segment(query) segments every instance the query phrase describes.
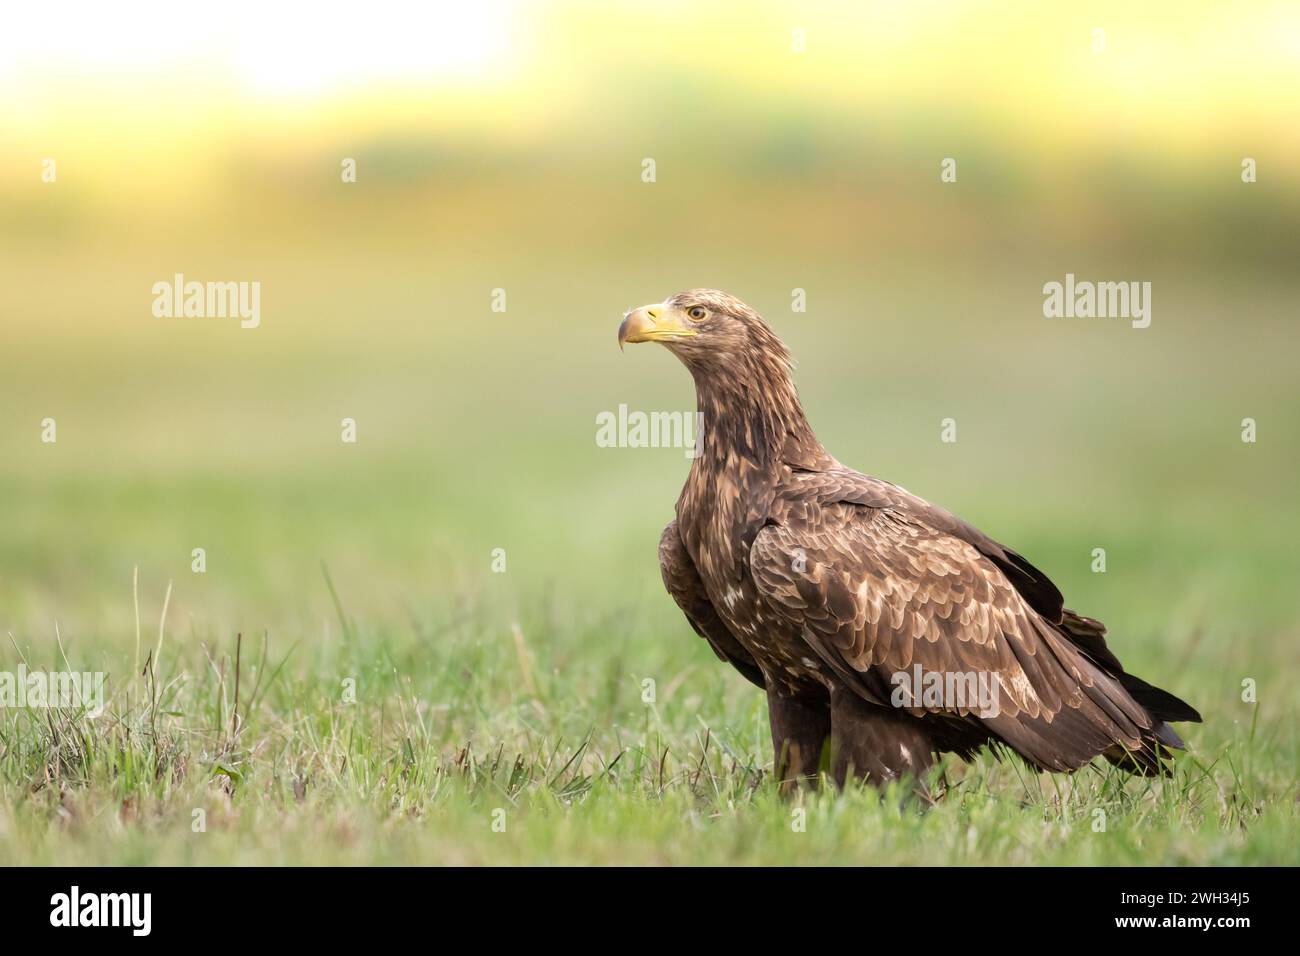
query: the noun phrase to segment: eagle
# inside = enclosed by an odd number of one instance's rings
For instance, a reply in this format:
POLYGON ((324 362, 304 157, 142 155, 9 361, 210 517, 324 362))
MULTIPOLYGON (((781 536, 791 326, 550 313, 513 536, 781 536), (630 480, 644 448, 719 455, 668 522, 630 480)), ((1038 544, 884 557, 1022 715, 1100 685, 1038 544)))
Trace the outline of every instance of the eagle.
POLYGON ((1099 756, 1135 774, 1169 775, 1172 752, 1186 747, 1169 722, 1201 721, 1196 709, 1126 671, 1107 645, 1102 623, 1065 608, 1060 590, 1023 556, 942 509, 889 482, 851 470, 826 451, 807 421, 794 385, 790 352, 759 314, 739 299, 718 290, 694 289, 625 313, 618 331, 618 344, 658 342, 675 355, 693 376, 702 426, 688 477, 659 543, 659 563, 666 590, 718 657, 767 694, 776 778, 782 789, 816 783, 824 771, 840 786, 856 777, 877 785, 908 778, 924 792, 926 775, 941 753, 968 759, 985 746, 1001 757, 1007 748, 1041 771, 1072 772, 1099 756))

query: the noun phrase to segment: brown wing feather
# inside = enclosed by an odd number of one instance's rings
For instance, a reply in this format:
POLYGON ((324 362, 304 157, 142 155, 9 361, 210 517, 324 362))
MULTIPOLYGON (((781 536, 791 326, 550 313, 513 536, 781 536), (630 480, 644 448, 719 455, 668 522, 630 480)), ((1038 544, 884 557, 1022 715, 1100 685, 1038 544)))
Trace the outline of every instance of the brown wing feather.
POLYGON ((659 548, 660 567, 665 586, 696 632, 706 640, 720 659, 731 664, 747 679, 762 689, 766 686, 761 670, 720 619, 706 593, 701 579, 687 550, 680 537, 674 520, 668 524, 661 536, 659 548))
POLYGON ((1063 597, 1059 590, 1049 578, 1016 552, 994 540, 963 520, 889 482, 846 469, 826 472, 817 477, 826 494, 839 500, 878 509, 886 509, 915 518, 928 527, 947 534, 969 544, 996 565, 1035 611, 1052 623, 1060 623, 1063 613, 1063 597))
MULTIPOLYGON (((818 480, 825 492, 840 500, 876 508, 893 510, 914 518, 928 527, 944 532, 970 544, 998 567, 1030 606, 1052 625, 1051 634, 1064 637, 1103 671, 1115 678, 1152 717, 1162 721, 1201 721, 1199 713, 1179 698, 1128 673, 1106 644, 1104 624, 1064 607, 1061 592, 1047 576, 1018 553, 994 540, 963 520, 891 483, 841 467, 824 473, 818 480)), ((1178 741, 1177 735, 1166 731, 1157 734, 1163 742, 1178 741)))
POLYGON ((844 503, 841 488, 823 486, 819 476, 808 475, 774 511, 773 522, 756 536, 750 555, 753 576, 764 601, 799 629, 811 649, 851 688, 868 700, 888 706, 892 674, 919 664, 924 672, 984 672, 999 678, 999 712, 994 716, 980 715, 965 707, 909 708, 977 724, 1039 766, 1072 770, 1115 745, 1141 752, 1154 722, 1114 678, 1094 665, 1045 619, 1013 584, 997 562, 964 537, 925 524, 916 513, 844 503))

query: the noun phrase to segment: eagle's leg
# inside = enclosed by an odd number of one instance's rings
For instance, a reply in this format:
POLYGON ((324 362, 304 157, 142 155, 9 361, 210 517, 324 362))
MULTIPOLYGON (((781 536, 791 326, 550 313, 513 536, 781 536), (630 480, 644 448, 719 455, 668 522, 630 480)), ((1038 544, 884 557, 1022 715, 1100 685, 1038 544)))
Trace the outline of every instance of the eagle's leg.
POLYGON ((774 756, 774 771, 782 792, 788 792, 801 784, 815 785, 818 777, 822 755, 831 735, 831 717, 828 700, 824 694, 812 694, 796 696, 784 695, 769 685, 768 690, 769 716, 773 740, 774 756))
POLYGON ((934 745, 921 722, 907 713, 869 703, 849 689, 840 686, 831 691, 831 753, 834 778, 841 787, 851 773, 879 787, 907 776, 917 780, 918 792, 924 793, 924 776, 934 761, 934 745))

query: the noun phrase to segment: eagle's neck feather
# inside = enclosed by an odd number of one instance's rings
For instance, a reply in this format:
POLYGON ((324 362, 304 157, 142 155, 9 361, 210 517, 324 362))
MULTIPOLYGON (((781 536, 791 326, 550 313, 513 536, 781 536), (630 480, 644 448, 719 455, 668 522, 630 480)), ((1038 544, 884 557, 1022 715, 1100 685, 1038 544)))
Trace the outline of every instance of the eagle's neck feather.
POLYGON ((706 377, 697 380, 697 405, 703 416, 705 458, 725 458, 732 454, 766 466, 776 464, 792 444, 796 450, 820 447, 803 411, 793 384, 786 375, 756 380, 750 378, 706 377))
POLYGON ((816 469, 831 466, 835 461, 823 448, 805 417, 783 349, 775 353, 765 350, 748 351, 739 362, 723 367, 692 369, 696 385, 698 408, 702 415, 702 452, 693 464, 687 488, 697 498, 730 494, 746 497, 771 489, 782 467, 816 469))

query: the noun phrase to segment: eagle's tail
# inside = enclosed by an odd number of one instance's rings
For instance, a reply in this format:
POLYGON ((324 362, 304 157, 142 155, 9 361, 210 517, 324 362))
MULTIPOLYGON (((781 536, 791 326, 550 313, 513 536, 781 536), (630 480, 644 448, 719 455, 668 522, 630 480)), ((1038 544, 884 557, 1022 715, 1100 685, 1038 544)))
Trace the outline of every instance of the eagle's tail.
POLYGON ((1123 672, 1116 675, 1120 683, 1129 693, 1151 716, 1161 721, 1182 722, 1202 722, 1202 717, 1195 709, 1169 692, 1156 687, 1129 673, 1123 672))
POLYGON ((1104 638, 1105 629, 1099 622, 1065 609, 1061 626, 1073 643, 1082 650, 1100 667, 1111 674, 1128 694, 1152 719, 1151 729, 1142 731, 1140 746, 1134 751, 1116 744, 1102 753, 1114 765, 1144 776, 1167 775, 1171 773, 1170 761, 1174 750, 1186 750, 1186 744, 1167 722, 1202 722, 1202 717, 1193 707, 1174 695, 1124 671, 1122 666, 1106 646, 1104 638))
POLYGON ((1182 721, 1201 722, 1201 715, 1182 700, 1127 673, 1117 675, 1120 683, 1153 719, 1151 728, 1142 732, 1140 747, 1135 751, 1116 745, 1103 752, 1106 759, 1116 766, 1142 776, 1171 776, 1173 751, 1186 749, 1185 743, 1166 721, 1182 721))

